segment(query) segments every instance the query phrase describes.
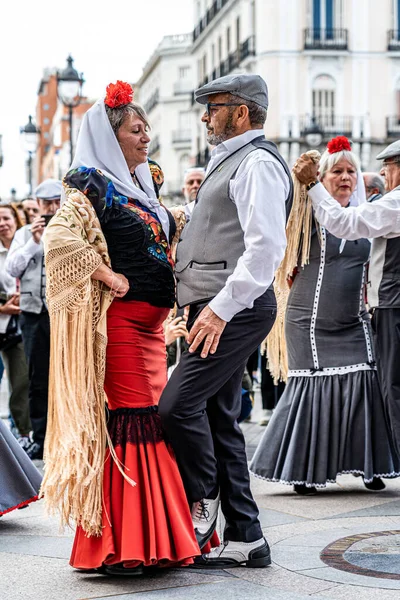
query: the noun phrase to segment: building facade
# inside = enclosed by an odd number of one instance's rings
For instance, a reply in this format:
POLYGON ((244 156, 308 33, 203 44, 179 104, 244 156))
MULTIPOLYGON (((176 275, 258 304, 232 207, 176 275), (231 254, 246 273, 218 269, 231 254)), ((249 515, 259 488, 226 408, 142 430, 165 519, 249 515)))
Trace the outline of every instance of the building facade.
MULTIPOLYGON (((377 169, 376 155, 382 147, 400 137, 400 0, 281 0, 193 0, 194 22, 192 51, 194 58, 196 87, 216 77, 232 73, 248 72, 260 74, 268 83, 270 104, 265 132, 268 138, 276 142, 291 165, 300 153, 316 145, 322 148, 333 135, 343 134, 352 139, 354 150, 360 155, 364 169, 377 169)), ((194 104, 194 118, 192 144, 192 160, 206 162, 209 150, 200 118, 202 109, 194 104)))
MULTIPOLYGON (((47 178, 61 179, 69 169, 70 163, 70 131, 68 109, 59 101, 57 93, 57 80, 56 69, 45 69, 38 90, 38 97, 36 109, 36 123, 40 130, 40 136, 35 158, 35 181, 39 183, 47 178)), ((73 109, 72 134, 73 147, 75 147, 82 117, 94 102, 83 97, 81 103, 73 109)))
POLYGON ((163 196, 175 197, 180 194, 184 170, 191 164, 192 127, 192 110, 191 101, 192 91, 195 84, 193 58, 191 54, 192 38, 191 34, 184 34, 164 37, 144 67, 142 75, 135 85, 135 101, 144 107, 149 119, 151 127, 151 142, 148 156, 160 164, 165 174, 165 182, 161 192, 163 196))

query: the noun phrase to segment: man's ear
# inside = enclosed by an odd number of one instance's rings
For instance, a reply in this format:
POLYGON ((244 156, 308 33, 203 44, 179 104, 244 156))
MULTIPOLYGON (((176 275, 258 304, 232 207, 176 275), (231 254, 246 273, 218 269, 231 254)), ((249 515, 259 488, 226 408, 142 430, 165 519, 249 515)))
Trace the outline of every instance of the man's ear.
POLYGON ((240 105, 238 108, 238 118, 242 120, 244 122, 249 116, 249 108, 245 105, 240 105))

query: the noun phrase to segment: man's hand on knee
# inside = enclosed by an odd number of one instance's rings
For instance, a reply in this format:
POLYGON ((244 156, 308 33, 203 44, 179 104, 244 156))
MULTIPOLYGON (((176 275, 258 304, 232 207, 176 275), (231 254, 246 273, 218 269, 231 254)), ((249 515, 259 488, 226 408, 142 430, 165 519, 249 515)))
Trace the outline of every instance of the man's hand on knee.
POLYGON ((188 342, 190 345, 189 352, 194 353, 198 347, 204 340, 204 344, 201 353, 201 358, 206 358, 210 352, 210 354, 214 354, 217 349, 221 335, 225 327, 227 322, 218 317, 207 305, 201 312, 195 321, 192 327, 188 338, 188 342))

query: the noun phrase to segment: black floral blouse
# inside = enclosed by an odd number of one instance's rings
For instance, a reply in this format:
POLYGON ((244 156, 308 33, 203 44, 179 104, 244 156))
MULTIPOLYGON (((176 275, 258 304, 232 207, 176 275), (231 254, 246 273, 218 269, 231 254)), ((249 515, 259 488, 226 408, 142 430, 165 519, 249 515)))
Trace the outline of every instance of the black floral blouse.
MULTIPOLYGON (((170 223, 170 239, 167 240, 157 215, 138 201, 123 195, 117 191, 112 181, 104 176, 102 172, 93 168, 79 167, 68 172, 63 181, 70 187, 78 189, 89 198, 98 216, 107 244, 113 270, 124 275, 128 279, 130 287, 123 300, 131 300, 144 301, 158 307, 170 308, 174 306, 175 292, 174 267, 170 252, 170 245, 176 229, 172 215, 168 212, 170 223)), ((162 171, 155 162, 149 161, 157 197, 163 181, 162 171)))

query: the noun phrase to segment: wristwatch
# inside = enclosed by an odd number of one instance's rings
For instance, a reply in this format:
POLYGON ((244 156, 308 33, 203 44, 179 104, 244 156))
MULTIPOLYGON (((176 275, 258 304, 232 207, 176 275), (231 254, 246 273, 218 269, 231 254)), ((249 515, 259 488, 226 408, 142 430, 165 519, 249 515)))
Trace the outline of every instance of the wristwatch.
POLYGON ((308 191, 316 185, 319 182, 315 180, 311 182, 306 186, 306 190, 308 191))

